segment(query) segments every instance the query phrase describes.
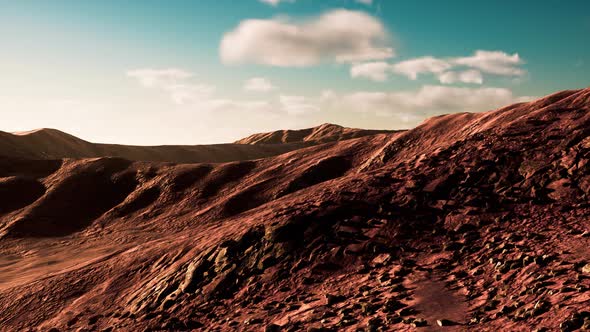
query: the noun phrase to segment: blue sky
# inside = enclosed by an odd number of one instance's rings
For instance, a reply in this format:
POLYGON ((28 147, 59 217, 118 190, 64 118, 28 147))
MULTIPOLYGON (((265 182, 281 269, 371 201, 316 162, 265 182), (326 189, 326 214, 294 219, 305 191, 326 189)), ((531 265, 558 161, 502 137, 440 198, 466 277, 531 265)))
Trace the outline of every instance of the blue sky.
POLYGON ((590 74, 590 1, 505 1, 483 2, 466 1, 318 0, 289 0, 273 4, 258 0, 144 1, 0 1, 0 72, 0 111, 4 120, 0 130, 17 131, 43 127, 54 127, 93 141, 138 144, 190 144, 228 142, 254 132, 283 128, 298 128, 333 122, 348 126, 379 128, 410 128, 434 114, 464 111, 482 111, 562 90, 587 87, 590 74))

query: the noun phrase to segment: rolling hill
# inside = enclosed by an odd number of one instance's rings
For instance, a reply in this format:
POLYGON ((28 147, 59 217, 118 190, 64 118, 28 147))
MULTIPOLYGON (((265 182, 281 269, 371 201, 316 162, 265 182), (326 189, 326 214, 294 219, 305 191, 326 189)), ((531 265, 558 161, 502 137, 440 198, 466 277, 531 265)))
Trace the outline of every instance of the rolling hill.
POLYGON ((266 133, 255 134, 237 141, 234 143, 241 144, 279 144, 299 142, 304 142, 323 143, 355 138, 384 133, 392 133, 395 131, 381 130, 369 130, 352 128, 348 128, 333 124, 324 124, 317 127, 299 130, 283 130, 266 133))

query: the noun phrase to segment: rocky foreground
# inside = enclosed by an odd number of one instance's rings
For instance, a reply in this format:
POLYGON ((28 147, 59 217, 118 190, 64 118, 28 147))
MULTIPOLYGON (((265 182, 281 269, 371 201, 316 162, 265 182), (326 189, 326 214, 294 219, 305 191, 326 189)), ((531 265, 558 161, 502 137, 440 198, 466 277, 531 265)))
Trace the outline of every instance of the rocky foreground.
POLYGON ((0 242, 0 331, 233 331, 567 331, 590 330, 590 89, 561 92, 530 103, 522 103, 486 113, 449 115, 432 118, 417 128, 402 132, 384 133, 308 147, 265 159, 216 164, 181 164, 131 161, 114 158, 39 160, 7 158, 0 161, 0 200, 0 242))

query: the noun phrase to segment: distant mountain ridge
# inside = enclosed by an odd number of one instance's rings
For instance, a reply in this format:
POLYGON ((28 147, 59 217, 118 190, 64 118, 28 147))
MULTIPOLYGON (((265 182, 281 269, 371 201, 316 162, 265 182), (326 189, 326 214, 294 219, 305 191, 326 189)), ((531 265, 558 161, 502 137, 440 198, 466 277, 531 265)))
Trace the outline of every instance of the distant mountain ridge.
POLYGON ((0 132, 0 156, 12 158, 49 160, 48 159, 112 157, 118 157, 130 160, 141 161, 151 161, 185 163, 210 162, 228 162, 263 158, 280 154, 307 146, 310 144, 297 143, 274 146, 253 146, 233 144, 194 145, 138 146, 92 143, 55 129, 41 129, 28 132, 15 134, 0 132))
POLYGON ((230 144, 192 145, 134 146, 126 145, 92 143, 56 129, 44 128, 30 131, 13 133, 0 132, 0 156, 27 159, 46 159, 113 157, 119 157, 131 160, 186 163, 203 162, 224 162, 248 160, 269 157, 317 144, 360 137, 380 133, 388 133, 388 131, 353 129, 331 124, 325 124, 317 127, 300 130, 284 130, 271 133, 256 134, 230 144))
POLYGON ((260 133, 252 135, 237 141, 234 143, 241 144, 280 144, 298 142, 306 142, 323 143, 349 139, 378 134, 391 133, 396 132, 391 130, 369 130, 365 129, 349 128, 333 124, 326 123, 316 127, 298 130, 281 130, 265 133, 260 133))

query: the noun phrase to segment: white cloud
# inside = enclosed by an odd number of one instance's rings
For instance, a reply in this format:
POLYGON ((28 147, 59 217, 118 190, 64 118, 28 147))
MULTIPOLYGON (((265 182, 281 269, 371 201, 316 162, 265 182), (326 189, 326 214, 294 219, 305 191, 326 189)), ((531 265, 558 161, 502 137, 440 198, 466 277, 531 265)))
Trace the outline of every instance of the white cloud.
MULTIPOLYGON (((216 86, 192 82, 193 74, 185 71, 179 70, 139 69, 128 72, 128 76, 136 79, 142 86, 155 89, 169 95, 170 99, 180 108, 197 110, 202 114, 233 114, 241 116, 259 114, 264 114, 268 118, 276 117, 280 114, 294 116, 304 115, 320 111, 317 102, 304 96, 290 95, 280 95, 277 101, 236 100, 229 98, 215 97, 216 86)), ((267 78, 256 77, 246 81, 244 88, 249 91, 267 92, 276 89, 267 78)))
POLYGON ((483 84, 483 77, 480 71, 476 70, 467 70, 465 71, 459 71, 461 72, 452 71, 441 73, 438 77, 440 82, 444 84, 452 84, 457 82, 479 84, 483 84))
POLYGON ((518 67, 519 66, 524 63, 517 53, 510 55, 501 51, 493 51, 477 50, 472 56, 466 57, 456 58, 452 61, 456 64, 474 68, 486 73, 504 76, 521 76, 525 74, 524 70, 518 67))
POLYGON ((320 101, 329 101, 333 100, 337 96, 336 92, 330 89, 325 89, 327 90, 323 90, 320 95, 320 101))
POLYGON ((463 112, 480 112, 522 101, 532 99, 528 97, 516 97, 511 90, 503 88, 469 88, 426 85, 415 91, 369 92, 358 92, 342 95, 331 95, 331 99, 323 99, 324 105, 342 111, 348 111, 359 112, 381 116, 389 116, 410 126, 412 126, 429 117, 437 114, 463 112))
POLYGON ((483 73, 499 76, 522 76, 527 72, 520 67, 524 62, 517 53, 510 55, 501 51, 490 51, 478 50, 471 56, 465 57, 443 58, 438 58, 431 56, 426 56, 403 61, 393 64, 389 64, 385 62, 378 62, 354 64, 351 68, 351 76, 354 78, 364 77, 376 81, 385 81, 391 72, 403 75, 412 80, 416 80, 421 74, 431 74, 436 76, 441 83, 448 84, 460 82, 464 83, 483 84, 483 73))
POLYGON ((319 111, 320 109, 319 107, 307 98, 303 96, 299 96, 281 95, 279 99, 282 107, 282 110, 291 115, 300 115, 319 111))
POLYGON ((210 98, 215 90, 214 86, 206 84, 194 84, 187 81, 194 76, 192 73, 179 69, 159 69, 145 68, 128 71, 126 76, 136 79, 142 86, 150 88, 156 88, 169 94, 172 101, 177 104, 181 105, 193 103, 210 98))
POLYGON ((240 116, 250 116, 254 113, 269 113, 275 111, 271 103, 266 101, 238 101, 230 99, 222 99, 218 98, 216 99, 212 98, 203 100, 190 105, 193 108, 203 112, 216 113, 222 112, 227 113, 233 113, 240 114, 240 116))
POLYGON ((203 112, 221 112, 259 111, 268 112, 273 110, 270 103, 266 101, 239 101, 215 97, 214 94, 216 89, 213 85, 191 82, 190 78, 194 76, 192 73, 177 69, 139 69, 127 72, 128 76, 134 78, 144 87, 155 88, 169 95, 170 99, 176 104, 180 106, 193 108, 203 112))
POLYGON ((170 85, 186 79, 191 77, 192 74, 183 70, 174 68, 164 69, 148 69, 141 69, 133 70, 126 72, 127 76, 137 79, 143 86, 150 87, 160 87, 170 85))
POLYGON ((387 80, 389 72, 391 71, 392 67, 391 65, 385 62, 371 62, 367 63, 363 63, 355 64, 351 67, 350 73, 352 78, 366 78, 371 80, 376 81, 382 82, 387 80))
POLYGON ((406 76, 412 80, 416 80, 419 74, 426 73, 441 73, 451 68, 453 66, 445 60, 438 59, 431 56, 424 56, 426 57, 417 58, 404 61, 397 63, 393 65, 393 71, 406 76))
POLYGON ((267 92, 272 91, 278 89, 266 78, 260 77, 256 77, 250 79, 246 81, 244 86, 244 90, 248 91, 257 92, 267 92))
POLYGON ((334 61, 340 63, 379 60, 394 57, 394 49, 386 46, 387 38, 387 31, 380 20, 363 12, 341 9, 337 9, 326 13, 314 19, 301 22, 295 22, 287 18, 262 20, 263 19, 253 19, 242 21, 237 28, 225 34, 220 44, 220 55, 223 62, 229 64, 253 63, 273 66, 290 67, 302 67, 316 65, 324 61, 334 61))
POLYGON ((287 2, 292 3, 296 1, 294 0, 259 0, 260 2, 274 6, 276 6, 280 3, 283 2, 287 2))
POLYGON ((215 90, 215 86, 204 84, 175 84, 171 85, 163 86, 162 89, 168 92, 171 98, 176 104, 183 105, 194 103, 211 97, 215 90))

